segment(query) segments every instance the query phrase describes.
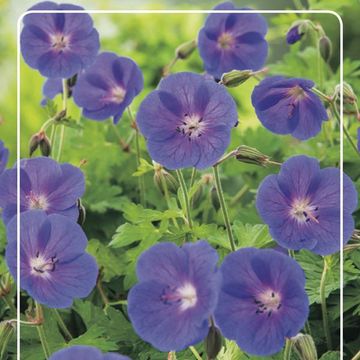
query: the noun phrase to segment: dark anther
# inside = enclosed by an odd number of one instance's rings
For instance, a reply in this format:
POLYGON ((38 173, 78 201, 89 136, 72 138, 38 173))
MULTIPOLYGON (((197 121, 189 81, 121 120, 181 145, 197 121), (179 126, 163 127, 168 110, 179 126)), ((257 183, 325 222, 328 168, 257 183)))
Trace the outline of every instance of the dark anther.
POLYGON ((177 132, 181 132, 180 128, 178 126, 176 129, 177 132))
POLYGON ((255 299, 254 298, 254 303, 257 304, 261 304, 261 302, 255 299))
POLYGON ((36 256, 38 259, 39 255, 39 251, 36 252, 36 256))
POLYGON ((318 214, 316 217, 315 215, 315 219, 318 220, 319 216, 318 214))
POLYGON ((270 317, 272 313, 272 311, 269 311, 268 315, 266 316, 270 317))
POLYGON ((318 211, 319 208, 317 206, 314 210, 314 211, 318 211))
POLYGON ((277 310, 279 310, 281 308, 282 304, 281 303, 277 306, 277 310))
POLYGON ((202 136, 201 132, 199 135, 198 133, 198 137, 201 137, 202 136))
POLYGON ((44 273, 44 270, 39 269, 35 267, 33 267, 33 271, 34 269, 35 271, 40 273, 44 273))
POLYGON ((273 292, 272 291, 271 295, 274 299, 275 296, 275 293, 273 292))
POLYGON ((203 120, 203 118, 200 118, 198 122, 201 123, 203 120))
POLYGON ((303 214, 306 218, 308 216, 307 212, 303 211, 303 214))
POLYGON ((306 222, 309 222, 310 220, 310 218, 308 218, 307 217, 306 222))

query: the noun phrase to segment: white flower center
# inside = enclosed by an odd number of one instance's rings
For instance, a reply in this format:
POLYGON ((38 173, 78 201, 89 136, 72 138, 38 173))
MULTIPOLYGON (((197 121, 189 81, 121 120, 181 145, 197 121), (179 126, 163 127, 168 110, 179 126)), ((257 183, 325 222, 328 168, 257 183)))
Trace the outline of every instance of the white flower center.
POLYGON ((37 276, 49 277, 50 275, 49 273, 54 271, 58 260, 55 256, 48 259, 44 258, 43 256, 38 253, 37 253, 35 257, 31 259, 30 260, 31 274, 37 276))
POLYGON ((205 128, 205 125, 201 116, 197 115, 193 115, 185 114, 183 119, 181 125, 176 128, 176 131, 186 136, 187 136, 189 141, 193 140, 193 139, 201 137, 203 132, 205 128))
POLYGON ((303 199, 295 199, 291 205, 290 216, 295 219, 300 223, 307 223, 311 221, 316 222, 314 223, 319 223, 318 217, 319 218, 318 212, 319 208, 317 206, 311 205, 311 201, 309 199, 305 198, 303 199))
POLYGON ((168 286, 164 289, 160 297, 160 299, 164 304, 169 305, 178 304, 180 311, 184 311, 195 306, 198 300, 197 295, 196 288, 192 284, 187 282, 180 287, 176 288, 177 287, 171 288, 173 287, 168 286))
POLYGON ((231 33, 225 32, 220 35, 217 40, 217 44, 220 49, 226 50, 230 49, 233 45, 235 41, 233 36, 231 33))
POLYGON ((126 95, 126 90, 120 86, 116 86, 112 88, 109 98, 108 99, 108 100, 113 103, 119 104, 123 102, 126 95))
POLYGON ((62 52, 68 49, 69 49, 70 45, 69 37, 64 35, 65 34, 58 33, 56 34, 51 35, 50 40, 51 38, 51 47, 55 50, 59 52, 62 52))
POLYGON ((26 197, 28 201, 28 206, 30 210, 36 210, 40 209, 43 210, 47 210, 49 205, 47 200, 46 196, 45 196, 41 194, 36 194, 32 192, 30 192, 30 194, 26 197))
POLYGON ((269 289, 259 294, 255 299, 254 297, 254 302, 256 306, 256 313, 257 315, 266 314, 268 318, 269 317, 275 312, 279 311, 282 306, 281 299, 281 297, 279 293, 271 289, 269 289))

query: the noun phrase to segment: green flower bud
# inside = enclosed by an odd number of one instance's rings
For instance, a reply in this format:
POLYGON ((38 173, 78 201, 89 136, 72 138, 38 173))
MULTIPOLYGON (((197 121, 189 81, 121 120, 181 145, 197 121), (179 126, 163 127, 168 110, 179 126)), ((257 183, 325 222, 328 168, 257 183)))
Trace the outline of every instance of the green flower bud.
POLYGON ((332 44, 330 39, 325 35, 323 35, 319 40, 319 50, 321 55, 325 62, 327 62, 330 60, 332 53, 332 44))
MULTIPOLYGON (((357 103, 357 97, 352 87, 348 83, 344 82, 343 83, 343 99, 344 103, 350 104, 354 105, 353 104, 357 103)), ((338 84, 335 89, 335 94, 338 96, 340 96, 340 91, 341 87, 340 84, 338 84)))
POLYGON ((197 46, 196 40, 192 40, 182 44, 175 50, 175 54, 178 59, 186 59, 193 53, 197 46))
POLYGON ((156 186, 163 195, 164 193, 164 186, 167 186, 168 191, 174 193, 176 193, 179 187, 178 181, 176 180, 174 176, 164 169, 161 165, 156 163, 154 166, 155 173, 154 174, 154 182, 156 186))
POLYGON ((301 360, 317 360, 318 358, 316 347, 313 339, 310 335, 306 335, 300 333, 291 339, 293 343, 293 349, 294 351, 298 356, 301 360))
POLYGON ((237 160, 246 163, 253 164, 266 167, 270 162, 270 157, 266 155, 265 155, 258 150, 254 148, 244 145, 242 145, 238 147, 236 151, 235 156, 237 160))
POLYGON ((222 347, 222 335, 220 331, 216 326, 212 325, 213 326, 210 326, 208 334, 204 342, 205 351, 207 355, 208 360, 215 360, 222 347))
POLYGON ((221 78, 221 83, 227 87, 236 87, 248 80, 248 79, 252 77, 253 73, 251 70, 233 70, 231 71, 223 74, 221 78))
POLYGON ((0 323, 0 351, 2 354, 6 354, 6 349, 10 340, 13 335, 15 331, 15 324, 14 324, 10 321, 4 321, 0 323))

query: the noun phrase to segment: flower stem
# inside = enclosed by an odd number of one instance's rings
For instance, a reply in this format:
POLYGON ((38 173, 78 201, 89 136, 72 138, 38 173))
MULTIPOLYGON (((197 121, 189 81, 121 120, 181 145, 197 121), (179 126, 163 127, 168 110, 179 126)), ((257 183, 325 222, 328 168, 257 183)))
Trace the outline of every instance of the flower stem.
POLYGON ((4 301, 9 308, 11 312, 12 313, 16 314, 17 310, 15 306, 11 300, 11 299, 8 298, 8 294, 3 294, 2 297, 4 301))
MULTIPOLYGON (((63 148, 65 133, 65 125, 61 125, 59 143, 58 150, 56 158, 56 161, 60 162, 62 150, 63 148)), ((63 103, 62 110, 66 111, 67 109, 67 102, 69 94, 67 80, 65 79, 62 80, 63 98, 63 103)))
POLYGON ((283 359, 286 360, 291 360, 292 346, 292 341, 290 339, 286 339, 286 343, 284 352, 284 356, 283 359))
POLYGON ((327 345, 328 350, 332 350, 332 342, 330 330, 329 325, 328 315, 326 301, 325 287, 326 285, 326 279, 328 268, 327 263, 325 257, 324 259, 324 266, 321 278, 320 285, 320 296, 322 315, 324 332, 325 334, 327 345))
POLYGON ((360 351, 351 359, 352 360, 360 360, 360 351))
MULTIPOLYGON (((141 154, 140 147, 140 136, 138 127, 136 126, 136 122, 134 117, 131 111, 130 107, 127 108, 129 117, 131 120, 133 124, 135 132, 136 155, 137 167, 141 166, 140 165, 141 154)), ((142 206, 144 207, 146 206, 145 193, 145 185, 144 178, 142 175, 138 177, 138 182, 140 194, 140 201, 142 206)))
MULTIPOLYGON (((166 202, 169 209, 171 208, 171 204, 169 192, 168 186, 166 180, 162 174, 160 176, 161 185, 163 189, 166 202)), ((175 217, 171 219, 173 223, 176 228, 179 228, 179 226, 175 217)))
POLYGON ((54 307, 53 312, 56 318, 57 322, 59 326, 66 338, 66 340, 70 341, 73 337, 67 327, 60 314, 57 309, 55 309, 54 307))
POLYGON ((182 190, 184 198, 186 210, 186 214, 187 222, 191 230, 193 227, 193 225, 191 217, 191 212, 190 203, 189 199, 188 192, 184 178, 182 173, 181 170, 176 170, 180 186, 182 190))
POLYGON ((236 249, 235 243, 231 227, 227 206, 225 201, 222 187, 219 174, 218 165, 213 165, 213 169, 215 180, 216 189, 220 204, 223 215, 224 220, 232 252, 233 251, 237 250, 236 249))
MULTIPOLYGON (((360 154, 357 148, 345 126, 343 125, 343 130, 346 137, 350 144, 353 148, 357 155, 360 156, 360 154)), ((330 104, 331 109, 339 125, 340 127, 341 125, 341 119, 338 111, 336 107, 335 101, 331 101, 330 104)))
POLYGON ((37 328, 38 333, 43 350, 46 359, 50 358, 51 353, 49 347, 48 342, 47 342, 45 333, 42 323, 43 325, 43 313, 42 308, 40 304, 36 302, 36 317, 39 322, 36 328, 37 328))
POLYGON ((195 347, 191 346, 189 348, 192 353, 193 353, 194 357, 198 360, 202 360, 202 358, 198 352, 195 347))
POLYGON ((235 194, 230 203, 231 206, 235 205, 246 193, 249 190, 249 186, 246 184, 235 194))

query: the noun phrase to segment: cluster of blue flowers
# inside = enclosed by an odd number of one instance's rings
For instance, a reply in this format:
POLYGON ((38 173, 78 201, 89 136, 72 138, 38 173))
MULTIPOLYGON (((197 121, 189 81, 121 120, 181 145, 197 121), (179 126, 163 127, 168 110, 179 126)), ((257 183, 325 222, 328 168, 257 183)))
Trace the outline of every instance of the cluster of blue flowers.
MULTIPOLYGON (((309 303, 305 288, 305 273, 294 259, 277 251, 251 248, 242 248, 226 256, 219 268, 217 251, 203 240, 180 247, 168 242, 157 244, 143 253, 137 263, 138 283, 130 291, 128 297, 128 314, 135 330, 140 337, 162 351, 180 351, 203 340, 209 332, 209 326, 217 326, 225 337, 235 341, 246 352, 262 356, 273 354, 281 350, 286 340, 302 330, 309 313, 309 303)), ((145 140, 151 158, 170 170, 192 167, 203 169, 213 166, 225 153, 230 143, 231 130, 238 124, 237 105, 221 82, 222 75, 233 70, 260 70, 266 62, 268 45, 265 39, 268 28, 265 18, 247 8, 245 13, 214 13, 209 15, 198 37, 198 46, 207 76, 186 72, 169 75, 162 79, 156 90, 147 95, 138 109, 136 123, 145 140)), ((22 160, 11 169, 5 169, 9 153, 0 141, 0 206, 8 237, 6 258, 11 274, 17 278, 17 202, 20 202, 20 272, 21 286, 37 302, 53 308, 71 307, 74 299, 87 297, 96 285, 98 268, 94 258, 86 252, 87 238, 77 221, 79 216, 78 201, 85 192, 84 175, 79 168, 44 157, 22 160), (20 169, 20 199, 17 198, 17 173, 20 169)), ((25 16, 21 39, 21 52, 26 63, 47 78, 43 90, 46 99, 62 93, 62 79, 76 78, 70 88, 75 104, 81 108, 85 117, 99 121, 111 118, 117 123, 126 109, 143 89, 144 83, 142 72, 134 60, 109 52, 100 52, 99 33, 94 29, 92 18, 77 6, 43 1, 29 10, 70 10, 74 13, 29 14, 25 16)), ((294 250, 307 249, 321 255, 332 254, 340 250, 340 175, 344 184, 344 243, 349 240, 354 229, 352 214, 357 206, 357 193, 349 177, 336 168, 321 169, 318 160, 305 156, 295 156, 287 160, 281 167, 279 174, 265 177, 258 190, 255 206, 275 241, 284 248, 294 250)), ((312 90, 314 84, 312 80, 274 76, 263 79, 252 93, 252 102, 258 118, 265 128, 276 134, 290 134, 301 141, 317 135, 328 116, 322 101, 312 90)), ((51 360, 73 359, 124 360, 128 358, 117 354, 104 354, 92 347, 74 346, 51 355, 51 360)), ((289 44, 299 41, 302 36, 298 26, 293 26, 286 37, 289 44)), ((216 6, 216 10, 237 10, 230 1, 216 6)))

